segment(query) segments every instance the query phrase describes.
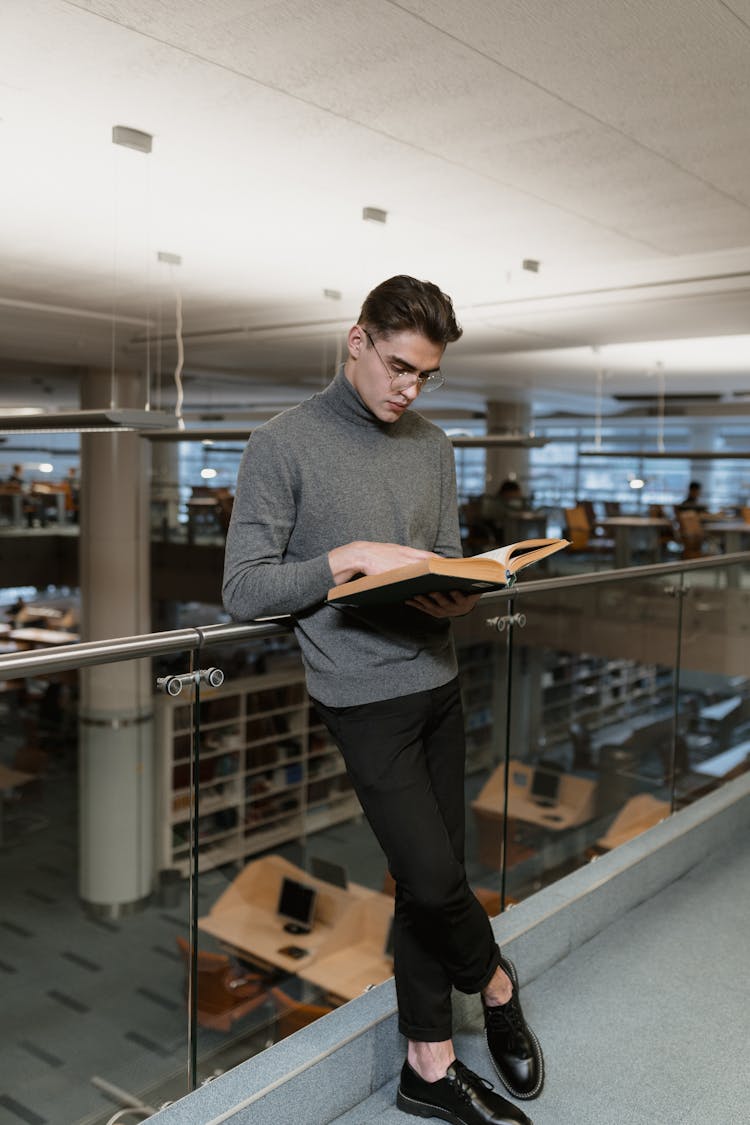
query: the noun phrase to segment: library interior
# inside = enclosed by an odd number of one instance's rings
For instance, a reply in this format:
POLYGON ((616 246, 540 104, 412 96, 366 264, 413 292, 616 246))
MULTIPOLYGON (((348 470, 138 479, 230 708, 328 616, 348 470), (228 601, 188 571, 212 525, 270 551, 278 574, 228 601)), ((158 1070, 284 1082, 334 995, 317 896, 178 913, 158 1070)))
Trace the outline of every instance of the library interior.
MULTIPOLYGON (((259 4, 185 5, 32 0, 3 14, 0 143, 6 153, 0 194, 14 220, 0 237, 0 931, 0 976, 7 987, 0 1050, 0 1125, 105 1125, 115 1120, 199 1121, 168 1114, 251 1063, 273 1069, 276 1049, 301 1029, 377 1019, 359 1004, 391 1004, 395 887, 334 742, 311 701, 289 617, 234 624, 222 605, 220 581, 241 456, 252 430, 326 388, 346 358, 347 334, 369 289, 396 273, 431 279, 452 296, 463 334, 444 354, 444 385, 413 407, 447 434, 454 452, 463 556, 530 540, 565 538, 569 546, 530 566, 453 625, 466 730, 466 872, 477 899, 501 928, 634 847, 750 786, 750 155, 745 128, 750 11, 745 3, 691 2, 689 17, 634 1, 604 18, 581 0, 559 8, 471 3, 463 15, 440 4, 259 4)), ((356 1118, 360 1095, 344 1110, 300 1125, 391 1120, 384 1109, 356 1118)), ((577 1123, 572 1107, 538 1103, 536 1125, 577 1123)))

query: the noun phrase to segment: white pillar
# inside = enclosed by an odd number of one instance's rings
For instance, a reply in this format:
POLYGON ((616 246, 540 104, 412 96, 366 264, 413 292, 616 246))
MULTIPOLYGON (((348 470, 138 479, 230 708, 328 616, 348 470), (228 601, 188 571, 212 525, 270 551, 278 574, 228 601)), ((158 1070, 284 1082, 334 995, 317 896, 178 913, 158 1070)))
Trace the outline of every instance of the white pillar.
MULTIPOLYGON (((152 893, 154 881, 154 853, 152 680, 150 659, 104 665, 82 670, 79 714, 80 854, 79 890, 82 898, 94 911, 111 917, 135 908, 152 893)), ((81 435, 80 568, 82 639, 89 641, 148 632, 150 627, 148 443, 132 432, 106 432, 81 435)), ((85 410, 110 405, 113 393, 117 407, 143 407, 145 389, 140 375, 120 372, 113 381, 109 372, 89 370, 81 378, 81 405, 85 410)))
POLYGON ((150 443, 151 451, 151 498, 154 503, 154 530, 160 538, 170 539, 173 537, 171 533, 178 528, 179 496, 179 443, 155 441, 150 443))
MULTIPOLYGON (((491 495, 495 493, 504 479, 510 477, 518 480, 525 495, 529 493, 529 454, 526 448, 515 448, 489 447, 487 451, 485 492, 491 495)), ((488 433, 499 433, 516 432, 528 434, 531 421, 531 409, 526 403, 509 403, 490 401, 487 405, 487 425, 488 433)))

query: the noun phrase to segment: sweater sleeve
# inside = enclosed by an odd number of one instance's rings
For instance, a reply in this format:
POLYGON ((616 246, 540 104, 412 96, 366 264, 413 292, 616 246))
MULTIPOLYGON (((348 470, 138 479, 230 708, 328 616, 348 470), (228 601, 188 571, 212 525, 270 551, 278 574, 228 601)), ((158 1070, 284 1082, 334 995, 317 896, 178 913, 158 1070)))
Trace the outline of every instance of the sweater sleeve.
POLYGON ((441 474, 439 527, 433 551, 441 556, 458 558, 462 556, 462 548, 458 512, 455 460, 452 443, 445 436, 440 445, 440 466, 441 474))
POLYGON ((323 600, 328 590, 334 583, 327 554, 301 561, 285 561, 285 554, 296 520, 296 506, 294 474, 272 434, 264 428, 251 435, 241 461, 234 504, 226 544, 222 595, 225 609, 234 620, 246 621, 265 616, 297 613, 323 600))

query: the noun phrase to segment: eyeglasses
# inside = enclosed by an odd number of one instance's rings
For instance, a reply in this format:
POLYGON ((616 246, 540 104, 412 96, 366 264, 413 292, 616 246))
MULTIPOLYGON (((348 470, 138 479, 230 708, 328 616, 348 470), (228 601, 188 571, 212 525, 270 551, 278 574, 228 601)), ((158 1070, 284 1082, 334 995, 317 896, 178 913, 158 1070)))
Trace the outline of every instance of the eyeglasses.
POLYGON ((439 368, 429 372, 418 372, 407 369, 395 362, 387 362, 380 353, 368 331, 363 328, 364 333, 384 367, 389 377, 392 390, 405 391, 417 385, 418 392, 430 392, 442 386, 446 380, 439 368))

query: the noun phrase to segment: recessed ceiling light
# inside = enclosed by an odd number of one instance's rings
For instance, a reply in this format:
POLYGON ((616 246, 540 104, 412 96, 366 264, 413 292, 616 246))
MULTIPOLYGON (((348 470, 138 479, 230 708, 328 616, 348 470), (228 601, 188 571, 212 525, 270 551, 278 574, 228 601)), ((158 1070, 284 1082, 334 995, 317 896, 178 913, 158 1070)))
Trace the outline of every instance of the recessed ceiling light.
POLYGON ((387 220, 387 211, 373 207, 363 207, 362 220, 385 224, 387 220))

